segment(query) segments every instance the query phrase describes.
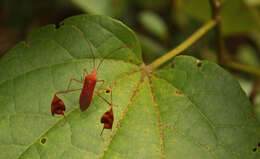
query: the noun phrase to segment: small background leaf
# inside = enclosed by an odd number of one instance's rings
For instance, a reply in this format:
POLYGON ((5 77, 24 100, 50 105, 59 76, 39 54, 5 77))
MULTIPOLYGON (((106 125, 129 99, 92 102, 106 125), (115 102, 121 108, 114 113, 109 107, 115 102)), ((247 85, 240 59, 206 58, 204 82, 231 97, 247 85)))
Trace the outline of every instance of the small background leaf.
POLYGON ((114 16, 114 17, 119 15, 125 12, 123 11, 127 9, 127 0, 104 0, 106 1, 100 0, 72 0, 70 1, 80 7, 83 11, 94 14, 98 14, 105 15, 114 16))
POLYGON ((139 16, 139 20, 142 25, 150 32, 155 36, 159 38, 164 39, 167 37, 168 31, 167 27, 163 20, 162 20, 160 16, 152 12, 147 11, 143 11, 139 16))

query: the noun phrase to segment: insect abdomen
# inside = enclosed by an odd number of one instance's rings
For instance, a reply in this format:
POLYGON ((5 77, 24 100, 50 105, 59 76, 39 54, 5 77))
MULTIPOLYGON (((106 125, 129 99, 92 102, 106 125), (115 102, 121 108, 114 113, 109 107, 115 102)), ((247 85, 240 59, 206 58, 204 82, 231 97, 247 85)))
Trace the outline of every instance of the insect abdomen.
POLYGON ((91 103, 94 91, 96 84, 96 80, 94 79, 90 79, 86 78, 84 82, 84 86, 81 93, 79 101, 80 105, 80 107, 81 111, 85 111, 89 106, 91 103))

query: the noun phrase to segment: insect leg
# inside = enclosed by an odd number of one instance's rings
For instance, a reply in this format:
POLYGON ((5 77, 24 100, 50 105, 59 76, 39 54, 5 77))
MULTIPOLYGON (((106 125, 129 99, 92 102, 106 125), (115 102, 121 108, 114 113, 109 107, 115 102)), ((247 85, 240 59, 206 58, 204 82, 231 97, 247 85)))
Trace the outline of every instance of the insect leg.
POLYGON ((113 102, 112 97, 112 90, 107 88, 105 88, 103 89, 107 92, 105 93, 110 93, 110 96, 111 104, 114 106, 119 106, 117 105, 112 103, 113 102))
POLYGON ((55 95, 60 94, 72 92, 81 90, 83 88, 78 88, 80 89, 75 89, 69 90, 59 91, 55 93, 55 95))
POLYGON ((84 72, 82 73, 86 73, 86 75, 84 74, 82 75, 87 76, 88 74, 87 68, 84 68, 83 70, 84 72))
MULTIPOLYGON (((118 105, 114 105, 112 102, 112 90, 107 88, 102 88, 103 85, 102 83, 102 86, 100 86, 97 92, 97 93, 94 94, 98 96, 106 102, 106 103, 112 107, 112 106, 116 106, 118 105), (101 90, 105 90, 105 93, 110 93, 110 98, 111 102, 110 102, 102 96, 101 97, 100 92, 101 90)), ((102 82, 105 80, 101 80, 102 82)))
POLYGON ((108 105, 112 107, 114 105, 106 99, 98 93, 97 95, 96 93, 96 95, 105 101, 108 105))
POLYGON ((73 78, 71 78, 67 88, 67 90, 69 90, 71 85, 72 81, 75 81, 79 83, 83 83, 83 80, 82 79, 80 80, 73 78))
POLYGON ((61 94, 80 90, 82 89, 72 89, 74 90, 70 90, 60 91, 56 92, 52 101, 51 106, 51 112, 53 117, 55 114, 59 114, 64 116, 64 120, 66 123, 66 119, 64 113, 64 112, 66 109, 66 107, 64 103, 57 95, 57 94, 61 94))
POLYGON ((97 87, 98 90, 96 91, 98 92, 103 89, 105 89, 103 87, 105 80, 99 80, 96 82, 101 82, 102 83, 101 86, 97 87))
POLYGON ((102 86, 104 84, 105 80, 99 80, 96 82, 102 82, 102 86))
MULTIPOLYGON (((110 89, 105 89, 106 93, 110 93, 111 107, 112 110, 112 106, 114 106, 118 107, 118 105, 114 104, 113 105, 112 95, 112 90, 110 89)), ((117 117, 118 115, 118 108, 117 110, 117 117)))
POLYGON ((112 130, 112 128, 114 120, 113 108, 112 97, 112 90, 108 89, 103 89, 107 92, 105 93, 110 93, 111 102, 110 102, 105 98, 98 93, 95 94, 98 96, 106 102, 110 107, 110 109, 103 114, 100 121, 103 125, 104 124, 103 128, 100 134, 100 135, 102 139, 103 140, 104 140, 102 135, 104 130, 104 129, 108 129, 112 130))

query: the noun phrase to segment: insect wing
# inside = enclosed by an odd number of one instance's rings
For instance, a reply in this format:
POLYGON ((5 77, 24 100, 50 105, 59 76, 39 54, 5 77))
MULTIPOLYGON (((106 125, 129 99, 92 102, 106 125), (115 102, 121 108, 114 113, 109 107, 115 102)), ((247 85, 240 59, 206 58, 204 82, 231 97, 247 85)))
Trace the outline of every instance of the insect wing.
POLYGON ((79 102, 80 104, 80 108, 82 112, 84 111, 90 106, 91 100, 89 100, 89 94, 86 92, 82 92, 80 98, 79 102))

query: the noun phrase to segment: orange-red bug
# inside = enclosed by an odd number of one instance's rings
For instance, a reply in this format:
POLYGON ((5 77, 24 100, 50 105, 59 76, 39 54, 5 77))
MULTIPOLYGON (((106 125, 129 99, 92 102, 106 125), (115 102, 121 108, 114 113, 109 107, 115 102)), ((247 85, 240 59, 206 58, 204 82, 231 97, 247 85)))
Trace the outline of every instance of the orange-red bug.
MULTIPOLYGON (((101 59, 100 63, 99 63, 97 68, 95 68, 95 58, 93 58, 94 62, 93 61, 94 66, 93 66, 94 68, 91 73, 92 74, 88 74, 87 70, 85 68, 84 71, 86 74, 85 78, 84 76, 84 81, 82 80, 78 80, 74 78, 71 79, 68 87, 69 90, 70 85, 73 80, 80 83, 83 83, 83 88, 82 88, 79 100, 80 108, 82 112, 86 110, 90 105, 92 101, 93 96, 97 81, 98 82, 102 82, 102 87, 105 81, 106 80, 98 80, 96 76, 98 73, 98 69, 101 65, 105 58, 101 59)), ((126 48, 130 48, 128 47, 120 47, 113 51, 116 51, 117 49, 126 48)), ((93 53, 93 57, 95 57, 94 55, 93 53)), ((105 100, 104 98, 101 99, 105 100)), ((109 103, 108 101, 105 102, 109 103)), ((101 96, 99 95, 98 95, 99 97, 101 96)), ((110 53, 109 55, 111 55, 110 53)))

